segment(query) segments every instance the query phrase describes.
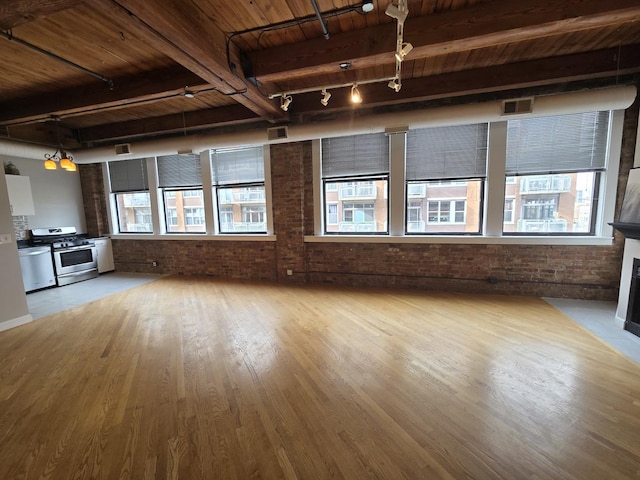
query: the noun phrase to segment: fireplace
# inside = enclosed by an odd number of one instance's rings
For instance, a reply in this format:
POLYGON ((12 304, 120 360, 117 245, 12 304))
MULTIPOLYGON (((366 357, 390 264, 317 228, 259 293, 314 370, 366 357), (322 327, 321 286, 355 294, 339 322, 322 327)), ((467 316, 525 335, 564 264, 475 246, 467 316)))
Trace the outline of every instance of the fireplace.
POLYGON ((629 292, 629 296, 627 308, 627 312, 624 327, 626 330, 640 337, 640 258, 634 258, 633 263, 633 268, 631 274, 631 280, 629 292))

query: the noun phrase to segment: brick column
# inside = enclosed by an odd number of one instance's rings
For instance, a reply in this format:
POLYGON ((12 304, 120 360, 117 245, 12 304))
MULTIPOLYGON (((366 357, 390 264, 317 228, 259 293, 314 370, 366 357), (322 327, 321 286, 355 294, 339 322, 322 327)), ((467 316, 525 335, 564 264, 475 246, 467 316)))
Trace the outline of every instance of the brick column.
POLYGON ((102 164, 83 164, 78 166, 80 177, 85 216, 87 228, 87 233, 91 236, 99 237, 110 233, 108 224, 107 209, 104 191, 102 169, 102 164))

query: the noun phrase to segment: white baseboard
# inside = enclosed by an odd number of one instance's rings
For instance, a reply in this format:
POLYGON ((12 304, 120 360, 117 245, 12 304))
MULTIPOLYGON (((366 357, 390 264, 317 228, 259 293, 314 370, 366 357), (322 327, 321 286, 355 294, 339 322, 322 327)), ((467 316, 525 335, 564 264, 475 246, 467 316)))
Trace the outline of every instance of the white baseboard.
POLYGON ((0 322, 0 331, 3 331, 23 325, 33 321, 33 318, 31 314, 28 314, 11 320, 0 322))

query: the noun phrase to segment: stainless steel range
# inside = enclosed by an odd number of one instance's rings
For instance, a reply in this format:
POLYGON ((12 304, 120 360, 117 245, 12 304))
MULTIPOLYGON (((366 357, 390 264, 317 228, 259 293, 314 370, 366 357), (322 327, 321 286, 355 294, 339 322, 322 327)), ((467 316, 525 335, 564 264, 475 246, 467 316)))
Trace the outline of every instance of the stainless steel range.
POLYGON ((97 253, 94 240, 82 235, 77 234, 75 227, 51 227, 51 228, 31 229, 31 244, 36 245, 50 245, 54 261, 57 285, 61 286, 93 278, 98 277, 97 262, 97 253))

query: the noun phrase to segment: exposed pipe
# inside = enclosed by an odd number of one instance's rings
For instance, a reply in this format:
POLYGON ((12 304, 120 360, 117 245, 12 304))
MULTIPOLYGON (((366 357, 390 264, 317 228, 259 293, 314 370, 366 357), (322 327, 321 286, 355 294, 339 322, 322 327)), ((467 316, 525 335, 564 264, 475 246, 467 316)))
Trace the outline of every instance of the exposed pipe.
POLYGON ((311 0, 311 3, 315 11, 316 16, 318 19, 320 23, 323 35, 324 38, 328 40, 330 37, 328 30, 321 13, 320 11, 316 0, 311 0))
POLYGON ((109 87, 112 91, 114 87, 114 81, 102 75, 87 69, 55 54, 14 36, 11 32, 2 30, 2 34, 10 41, 14 41, 17 43, 65 64, 101 80, 105 82, 109 87))

